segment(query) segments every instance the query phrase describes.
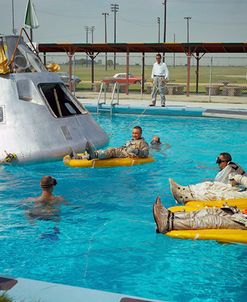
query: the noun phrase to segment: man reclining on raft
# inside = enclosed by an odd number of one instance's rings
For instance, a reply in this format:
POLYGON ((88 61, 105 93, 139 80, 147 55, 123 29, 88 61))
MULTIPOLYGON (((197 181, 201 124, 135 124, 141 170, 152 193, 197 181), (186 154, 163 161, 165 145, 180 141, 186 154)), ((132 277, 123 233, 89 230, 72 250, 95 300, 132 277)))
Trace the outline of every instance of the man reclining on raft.
POLYGON ((185 204, 187 201, 198 200, 205 201, 216 200, 220 200, 240 198, 247 198, 247 191, 243 191, 243 189, 238 186, 234 186, 232 185, 234 180, 234 185, 237 183, 243 185, 247 188, 247 180, 246 175, 243 169, 237 164, 232 162, 231 154, 227 153, 221 153, 217 158, 216 163, 219 165, 220 171, 216 176, 213 182, 209 181, 193 185, 185 186, 181 186, 171 179, 169 179, 171 191, 176 201, 181 204, 185 204))
POLYGON ((153 214, 157 229, 156 228, 157 233, 166 233, 173 230, 188 230, 211 229, 240 229, 247 230, 247 215, 241 213, 241 211, 236 207, 231 207, 227 206, 220 208, 205 208, 198 211, 187 212, 183 211, 172 212, 167 209, 163 206, 159 197, 157 197, 156 201, 153 206, 153 214))
POLYGON ((96 152, 88 142, 85 149, 89 155, 89 160, 97 158, 103 159, 112 158, 128 158, 126 157, 135 158, 144 158, 148 157, 149 153, 149 146, 142 136, 142 128, 139 126, 135 126, 132 131, 132 139, 129 141, 123 146, 119 148, 109 148, 106 150, 97 150, 96 152))

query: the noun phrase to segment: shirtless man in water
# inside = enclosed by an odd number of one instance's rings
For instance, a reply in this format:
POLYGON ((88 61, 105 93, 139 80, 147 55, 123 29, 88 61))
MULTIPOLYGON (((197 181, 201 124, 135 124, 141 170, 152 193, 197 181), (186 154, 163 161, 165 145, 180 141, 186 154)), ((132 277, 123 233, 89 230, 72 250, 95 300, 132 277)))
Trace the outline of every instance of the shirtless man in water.
POLYGON ((35 198, 30 198, 26 201, 33 202, 34 202, 34 204, 32 208, 28 210, 27 214, 30 218, 34 218, 46 220, 59 220, 60 208, 60 207, 62 203, 66 203, 63 198, 64 197, 58 196, 54 196, 53 194, 53 190, 57 183, 56 179, 50 176, 43 176, 40 182, 40 186, 42 190, 42 192, 40 196, 35 198))

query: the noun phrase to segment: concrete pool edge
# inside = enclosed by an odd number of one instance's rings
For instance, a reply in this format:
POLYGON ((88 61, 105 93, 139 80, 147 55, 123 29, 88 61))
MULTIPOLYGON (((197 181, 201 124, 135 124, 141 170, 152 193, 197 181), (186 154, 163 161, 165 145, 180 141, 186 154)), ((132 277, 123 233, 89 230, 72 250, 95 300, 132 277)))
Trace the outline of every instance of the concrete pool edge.
MULTIPOLYGON (((247 110, 243 109, 225 109, 227 108, 220 109, 216 109, 199 107, 177 106, 156 107, 129 105, 117 105, 112 108, 112 114, 129 114, 144 115, 167 116, 179 116, 202 117, 228 118, 233 119, 242 119, 247 120, 247 110)), ((97 105, 92 103, 84 103, 84 105, 88 111, 93 113, 97 113, 97 105)), ((111 106, 107 104, 100 105, 100 113, 107 113, 109 114, 111 110, 111 106)))
POLYGON ((85 301, 90 302, 163 302, 160 300, 146 299, 144 298, 103 291, 74 286, 60 284, 23 278, 14 278, 17 282, 11 289, 7 291, 7 295, 15 301, 13 302, 28 302, 32 301, 47 302, 66 302, 70 301, 77 302, 85 301))

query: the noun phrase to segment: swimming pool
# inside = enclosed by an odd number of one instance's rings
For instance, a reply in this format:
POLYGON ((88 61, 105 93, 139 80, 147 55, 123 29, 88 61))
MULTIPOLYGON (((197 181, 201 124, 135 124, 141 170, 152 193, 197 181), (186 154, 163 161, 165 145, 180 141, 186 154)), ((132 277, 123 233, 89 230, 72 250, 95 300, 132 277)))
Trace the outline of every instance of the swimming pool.
POLYGON ((134 116, 123 116, 110 118, 102 116, 95 117, 110 136, 110 145, 117 146, 129 139, 132 127, 137 124, 143 127, 145 137, 149 142, 153 135, 159 135, 162 141, 171 144, 171 149, 154 153, 157 162, 145 165, 107 169, 74 169, 66 167, 60 162, 56 162, 24 166, 0 168, 0 236, 1 274, 73 285, 169 301, 245 301, 247 292, 247 251, 245 245, 226 245, 211 241, 176 240, 156 233, 151 210, 156 196, 160 195, 166 206, 172 206, 174 202, 168 188, 168 176, 183 184, 187 184, 214 177, 216 171, 215 158, 219 152, 226 151, 231 153, 235 161, 247 168, 247 159, 245 155, 247 134, 245 121, 195 118, 142 116, 139 120, 134 116), (53 175, 58 181, 55 193, 63 196, 72 204, 62 208, 61 220, 58 225, 54 222, 42 221, 30 223, 25 215, 25 205, 20 201, 30 196, 37 196, 39 192, 39 180, 44 175, 53 175), (53 226, 58 226, 60 233, 54 233, 53 226))

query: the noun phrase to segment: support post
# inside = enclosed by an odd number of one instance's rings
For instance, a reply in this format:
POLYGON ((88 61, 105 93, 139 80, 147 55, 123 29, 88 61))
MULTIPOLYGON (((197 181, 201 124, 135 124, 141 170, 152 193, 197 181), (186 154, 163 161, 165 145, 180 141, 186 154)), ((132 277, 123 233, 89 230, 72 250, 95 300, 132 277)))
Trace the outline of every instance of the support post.
POLYGON ((126 89, 126 93, 128 96, 129 92, 129 50, 127 47, 126 56, 126 78, 127 82, 126 89))
POLYGON ((46 67, 46 61, 47 63, 46 58, 46 52, 43 52, 43 62, 46 67))
POLYGON ((209 102, 211 102, 211 94, 212 80, 212 71, 213 61, 213 57, 211 57, 210 62, 210 67, 209 82, 209 102))
POLYGON ((142 67, 141 78, 141 93, 144 93, 144 88, 145 72, 145 54, 143 51, 142 56, 142 65, 141 69, 142 67))
POLYGON ((85 53, 90 57, 91 61, 91 81, 92 87, 91 87, 93 91, 94 77, 94 60, 97 56, 99 53, 99 52, 94 55, 94 52, 87 52, 89 53, 85 53))
POLYGON ((69 89, 72 93, 72 61, 73 53, 71 52, 68 53, 69 63, 69 89))
POLYGON ((196 72, 195 70, 196 76, 196 92, 198 95, 199 91, 199 65, 200 59, 206 54, 204 53, 200 56, 199 52, 197 50, 196 54, 195 56, 192 52, 193 57, 196 59, 196 72))
POLYGON ((92 85, 92 89, 93 91, 94 79, 94 55, 92 55, 94 54, 90 55, 91 61, 91 74, 92 76, 91 81, 92 85))
POLYGON ((195 56, 196 60, 196 94, 198 94, 199 90, 198 83, 199 85, 199 61, 200 59, 198 51, 196 54, 196 58, 195 56))
POLYGON ((190 93, 190 68, 191 56, 190 47, 189 50, 187 54, 186 53, 187 57, 187 81, 186 92, 186 96, 189 97, 190 93))

